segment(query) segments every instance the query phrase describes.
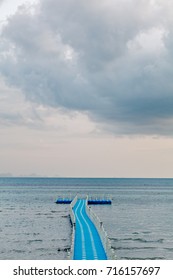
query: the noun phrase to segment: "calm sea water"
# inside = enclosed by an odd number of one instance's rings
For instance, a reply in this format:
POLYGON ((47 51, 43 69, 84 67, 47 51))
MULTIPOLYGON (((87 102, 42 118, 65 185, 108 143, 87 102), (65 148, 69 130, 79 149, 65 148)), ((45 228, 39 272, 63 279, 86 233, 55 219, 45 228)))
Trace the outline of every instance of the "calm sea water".
POLYGON ((94 197, 97 196, 110 195, 112 199, 112 205, 98 205, 92 206, 93 209, 103 222, 111 242, 112 247, 116 253, 117 259, 173 259, 173 179, 119 179, 59 178, 0 178, 0 259, 38 259, 67 259, 71 244, 71 227, 69 217, 69 205, 58 205, 54 203, 59 196, 72 197, 78 194, 89 194, 94 197))

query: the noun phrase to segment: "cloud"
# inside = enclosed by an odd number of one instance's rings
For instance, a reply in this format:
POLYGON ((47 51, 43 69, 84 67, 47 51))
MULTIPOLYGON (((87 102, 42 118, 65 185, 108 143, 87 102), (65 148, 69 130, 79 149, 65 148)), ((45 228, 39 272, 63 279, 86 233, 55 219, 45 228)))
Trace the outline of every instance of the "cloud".
POLYGON ((171 1, 137 0, 127 1, 99 0, 89 1, 69 0, 65 1, 55 0, 43 0, 31 10, 26 6, 21 6, 17 13, 10 17, 1 34, 0 53, 0 70, 9 85, 17 87, 24 93, 27 100, 45 106, 64 109, 68 112, 77 111, 86 114, 102 128, 117 134, 151 134, 172 135, 173 113, 173 86, 172 82, 173 70, 173 24, 172 5, 171 1))
POLYGON ((32 106, 30 102, 26 102, 25 99, 20 90, 6 86, 2 78, 0 80, 0 126, 2 127, 16 126, 20 125, 25 126, 36 128, 40 127, 42 121, 38 113, 37 112, 36 106, 32 106))
POLYGON ((0 80, 0 129, 16 128, 20 127, 22 129, 26 128, 33 131, 43 131, 51 133, 51 131, 55 131, 59 138, 69 137, 73 138, 74 136, 85 137, 91 134, 100 133, 93 122, 91 122, 87 116, 79 112, 73 111, 66 113, 65 110, 54 108, 51 106, 39 104, 25 99, 25 98, 21 91, 13 87, 7 87, 4 82, 2 78, 0 80))

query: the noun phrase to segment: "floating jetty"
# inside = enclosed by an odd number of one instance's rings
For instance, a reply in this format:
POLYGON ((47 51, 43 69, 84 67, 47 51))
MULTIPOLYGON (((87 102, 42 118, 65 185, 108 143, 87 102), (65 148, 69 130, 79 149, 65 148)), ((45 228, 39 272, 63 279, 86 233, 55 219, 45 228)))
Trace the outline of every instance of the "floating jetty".
POLYGON ((72 200, 70 199, 58 198, 56 202, 58 204, 71 204, 72 200))
POLYGON ((88 204, 91 204, 89 205, 94 204, 111 204, 112 203, 110 199, 94 199, 92 200, 88 200, 88 204))
MULTIPOLYGON (((87 200, 87 204, 89 205, 100 204, 111 204, 112 202, 110 198, 88 198, 87 200)), ((73 199, 71 198, 65 198, 61 197, 57 199, 56 202, 58 204, 71 204, 74 198, 73 199)))
POLYGON ((71 221, 73 228, 72 238, 72 242, 70 254, 70 258, 76 260, 100 260, 115 259, 114 253, 113 253, 109 239, 101 221, 100 220, 88 205, 91 204, 111 204, 111 199, 88 199, 88 197, 84 198, 81 198, 77 196, 73 199, 58 198, 56 202, 58 204, 70 204, 70 215, 71 221))
POLYGON ((94 224, 87 214, 86 207, 86 200, 80 199, 79 198, 73 208, 74 215, 76 220, 75 229, 74 249, 73 250, 73 259, 78 260, 99 260, 106 260, 107 258, 106 252, 104 248, 99 234, 94 224))

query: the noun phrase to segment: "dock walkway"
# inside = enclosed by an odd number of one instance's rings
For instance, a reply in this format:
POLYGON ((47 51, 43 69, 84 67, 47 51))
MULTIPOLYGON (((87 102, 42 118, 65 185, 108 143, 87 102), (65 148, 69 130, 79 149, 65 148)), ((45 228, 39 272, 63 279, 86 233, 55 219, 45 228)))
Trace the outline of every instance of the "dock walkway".
POLYGON ((73 208, 73 210, 75 217, 75 227, 74 246, 73 259, 78 260, 106 260, 107 256, 104 248, 99 234, 94 224, 89 217, 86 211, 86 200, 84 199, 78 199, 73 208))

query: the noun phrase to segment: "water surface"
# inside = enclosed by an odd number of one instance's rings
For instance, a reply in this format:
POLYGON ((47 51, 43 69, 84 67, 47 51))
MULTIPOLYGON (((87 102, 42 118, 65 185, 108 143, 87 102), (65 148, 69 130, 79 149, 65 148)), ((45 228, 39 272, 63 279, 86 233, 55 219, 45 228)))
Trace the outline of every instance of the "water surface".
POLYGON ((144 179, 94 178, 0 178, 0 237, 1 241, 0 246, 0 259, 67 259, 71 244, 71 226, 69 216, 69 205, 58 205, 54 203, 59 196, 72 197, 77 194, 82 195, 88 194, 93 197, 97 196, 110 195, 112 199, 112 205, 98 205, 92 206, 93 209, 101 219, 110 238, 112 247, 116 251, 117 259, 173 259, 173 220, 172 216, 173 210, 173 179, 144 179))

